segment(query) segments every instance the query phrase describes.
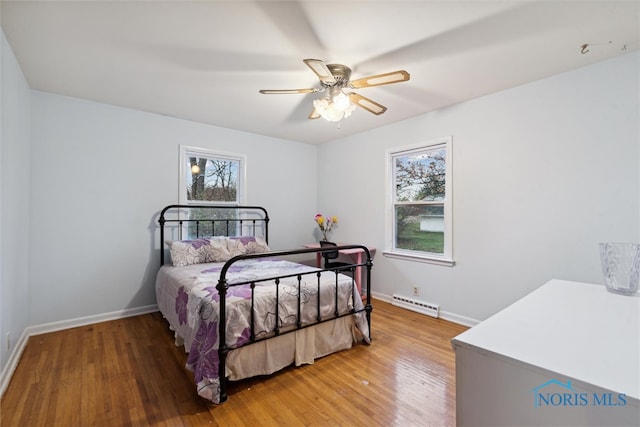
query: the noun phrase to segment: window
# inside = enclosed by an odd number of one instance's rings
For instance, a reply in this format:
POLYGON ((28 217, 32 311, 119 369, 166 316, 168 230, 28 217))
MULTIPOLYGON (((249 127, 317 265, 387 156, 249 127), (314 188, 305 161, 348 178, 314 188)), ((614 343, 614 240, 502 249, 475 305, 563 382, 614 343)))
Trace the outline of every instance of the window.
MULTIPOLYGON (((244 203, 245 185, 245 157, 241 155, 216 152, 210 150, 180 145, 180 192, 179 196, 180 204, 195 205, 240 205, 244 203)), ((204 220, 198 226, 200 235, 207 235, 238 234, 240 230, 218 230, 218 227, 235 227, 235 223, 228 224, 215 222, 215 230, 203 230, 203 227, 207 227, 205 220, 204 213, 197 210, 191 210, 191 220, 197 219, 204 220)), ((182 235, 192 238, 196 237, 196 231, 191 229, 192 223, 187 223, 182 235)), ((229 211, 225 210, 227 217, 229 211)), ((209 228, 214 226, 209 224, 209 228)))
POLYGON ((388 238, 389 244, 385 255, 393 257, 421 260, 444 265, 453 266, 452 247, 452 223, 451 202, 452 198, 451 165, 451 138, 443 138, 425 144, 389 151, 387 156, 389 176, 389 204, 387 208, 390 217, 388 238))
POLYGON ((244 157, 240 155, 217 153, 209 150, 185 146, 181 146, 180 183, 180 200, 182 204, 233 204, 237 205, 242 203, 244 194, 244 157))

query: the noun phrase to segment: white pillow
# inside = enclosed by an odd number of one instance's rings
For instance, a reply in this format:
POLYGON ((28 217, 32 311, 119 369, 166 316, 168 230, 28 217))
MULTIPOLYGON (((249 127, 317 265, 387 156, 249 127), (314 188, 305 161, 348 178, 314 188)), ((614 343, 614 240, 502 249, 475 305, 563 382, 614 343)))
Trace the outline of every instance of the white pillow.
POLYGON ((169 240, 165 242, 169 247, 173 265, 178 267, 201 263, 216 262, 226 261, 231 257, 228 250, 225 238, 220 238, 215 237, 211 238, 202 238, 193 240, 171 241, 169 240))
POLYGON ((227 249, 232 257, 243 254, 249 254, 267 252, 270 250, 264 238, 255 236, 245 236, 243 237, 231 237, 227 238, 227 249))

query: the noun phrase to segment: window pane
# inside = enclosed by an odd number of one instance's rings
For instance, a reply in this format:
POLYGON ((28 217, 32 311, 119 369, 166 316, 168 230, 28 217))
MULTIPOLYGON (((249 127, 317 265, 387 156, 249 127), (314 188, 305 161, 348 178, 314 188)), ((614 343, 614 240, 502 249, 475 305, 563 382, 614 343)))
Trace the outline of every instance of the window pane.
POLYGON ((428 150, 395 157, 394 161, 396 201, 437 201, 445 199, 446 148, 440 148, 433 150, 428 150))
POLYGON ((396 240, 395 245, 397 249, 427 252, 440 254, 444 254, 444 204, 434 204, 432 205, 396 205, 395 209, 396 227, 396 240))
POLYGON ((187 200, 206 201, 237 202, 238 194, 238 185, 239 161, 233 160, 200 157, 191 155, 186 158, 187 166, 186 168, 187 200))
POLYGON ((233 236, 238 235, 239 224, 236 220, 238 217, 238 212, 234 209, 189 209, 190 215, 188 219, 198 221, 185 221, 185 230, 183 231, 189 240, 203 237, 218 236, 233 236))

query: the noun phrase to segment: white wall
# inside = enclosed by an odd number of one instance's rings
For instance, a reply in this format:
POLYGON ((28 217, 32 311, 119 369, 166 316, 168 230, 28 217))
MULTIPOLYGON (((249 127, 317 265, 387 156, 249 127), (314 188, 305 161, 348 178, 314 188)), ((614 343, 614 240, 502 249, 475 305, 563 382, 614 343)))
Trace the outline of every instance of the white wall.
POLYGON ((26 327, 29 325, 29 263, 28 240, 29 236, 30 190, 30 90, 19 67, 15 57, 3 33, 0 30, 0 218, 0 370, 4 369, 26 327), (7 334, 11 335, 11 348, 7 349, 7 334))
POLYGON ((312 227, 310 223, 316 208, 317 146, 282 140, 46 93, 34 91, 32 98, 32 212, 30 224, 31 236, 31 324, 40 324, 155 304, 154 276, 159 268, 157 214, 166 205, 178 202, 178 164, 180 144, 247 154, 247 203, 266 206, 270 214, 270 246, 275 249, 299 247, 308 240, 312 227))
POLYGON ((457 265, 452 268, 384 257, 379 250, 374 261, 373 291, 387 295, 397 292, 409 296, 412 286, 421 286, 421 299, 441 305, 441 310, 474 320, 484 319, 552 278, 602 283, 597 243, 605 241, 640 241, 640 206, 639 57, 638 52, 464 103, 396 124, 325 144, 319 152, 319 172, 324 184, 319 190, 318 209, 340 216, 342 224, 334 233, 333 240, 362 242, 383 249, 385 245, 385 150, 451 135, 453 139, 454 233, 454 256, 457 265))

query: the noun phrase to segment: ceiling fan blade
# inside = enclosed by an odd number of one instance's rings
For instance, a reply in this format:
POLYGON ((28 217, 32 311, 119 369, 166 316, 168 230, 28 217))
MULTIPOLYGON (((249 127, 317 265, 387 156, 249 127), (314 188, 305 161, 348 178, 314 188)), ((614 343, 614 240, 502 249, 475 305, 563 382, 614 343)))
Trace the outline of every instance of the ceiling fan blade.
POLYGON ((353 88, 362 88, 382 85, 407 81, 410 79, 409 73, 404 70, 400 70, 393 72, 375 75, 351 81, 349 85, 353 88))
POLYGON ((316 89, 279 89, 275 90, 259 90, 260 93, 265 94, 302 94, 318 92, 320 90, 316 89))
POLYGON ((322 60, 314 59, 304 59, 303 61, 318 77, 322 82, 327 83, 335 83, 336 81, 334 77, 326 65, 322 60))
POLYGON ((385 112, 387 109, 386 107, 378 103, 360 95, 352 92, 353 93, 349 93, 349 98, 353 103, 366 110, 376 115, 379 115, 385 112))
POLYGON ((317 110, 318 109, 314 108, 313 109, 308 117, 308 119, 312 119, 311 120, 320 118, 321 116, 317 110))

